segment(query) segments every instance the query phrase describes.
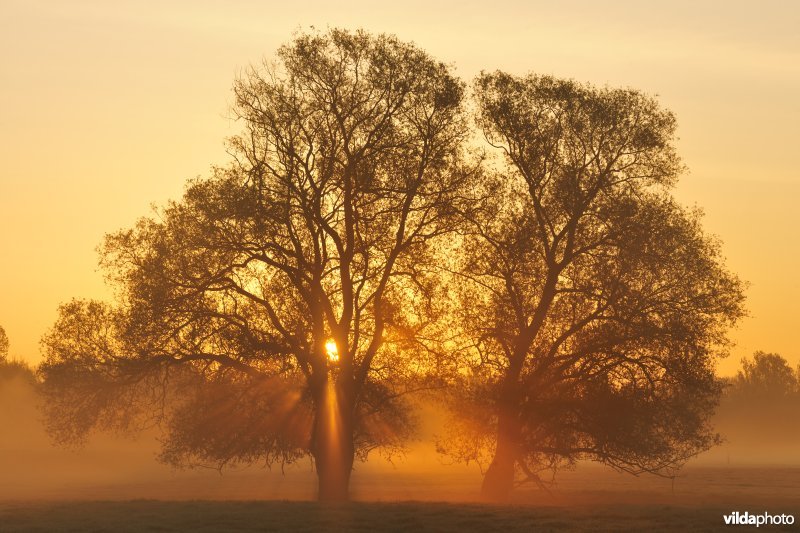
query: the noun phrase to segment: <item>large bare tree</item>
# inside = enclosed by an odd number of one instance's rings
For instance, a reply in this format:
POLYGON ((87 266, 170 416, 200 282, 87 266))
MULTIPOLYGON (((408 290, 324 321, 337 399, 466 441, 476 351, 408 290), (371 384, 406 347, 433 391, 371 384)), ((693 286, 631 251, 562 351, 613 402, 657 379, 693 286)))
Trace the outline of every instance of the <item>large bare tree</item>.
POLYGON ((625 471, 668 474, 686 459, 712 445, 716 438, 707 423, 721 391, 714 375, 714 360, 726 344, 726 328, 742 315, 742 284, 724 268, 717 241, 702 232, 699 212, 680 207, 669 193, 682 168, 674 147, 675 118, 653 99, 633 90, 600 88, 545 76, 514 77, 500 72, 480 75, 475 84, 479 125, 494 151, 493 176, 482 184, 490 199, 467 217, 471 229, 464 238, 463 257, 456 272, 463 303, 462 320, 471 342, 466 354, 472 369, 456 389, 459 421, 445 449, 463 459, 490 458, 482 493, 490 500, 505 500, 516 481, 538 480, 538 472, 589 458, 625 471))
POLYGON ((44 340, 47 357, 40 371, 44 378, 50 429, 63 440, 82 436, 93 427, 127 427, 145 414, 169 427, 163 458, 173 462, 291 461, 310 453, 318 474, 320 500, 346 500, 353 460, 377 447, 399 445, 412 424, 401 395, 437 368, 421 334, 437 313, 437 287, 430 266, 436 259, 435 243, 453 230, 454 216, 472 174, 460 161, 467 126, 462 115, 463 86, 444 66, 413 45, 382 35, 335 30, 301 35, 279 50, 277 61, 250 70, 236 82, 234 111, 244 130, 229 143, 234 163, 190 184, 182 198, 129 230, 109 236, 101 250, 102 264, 120 295, 115 305, 78 301, 62 306, 58 322, 44 340))

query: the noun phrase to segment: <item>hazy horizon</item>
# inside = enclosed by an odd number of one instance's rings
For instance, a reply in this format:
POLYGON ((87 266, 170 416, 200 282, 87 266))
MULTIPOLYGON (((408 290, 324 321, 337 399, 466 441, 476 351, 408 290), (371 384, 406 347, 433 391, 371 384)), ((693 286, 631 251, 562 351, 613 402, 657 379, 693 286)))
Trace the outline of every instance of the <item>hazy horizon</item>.
MULTIPOLYGON (((42 424, 36 389, 21 376, 0 375, 0 427, 13 427, 13 431, 0 432, 0 468, 6 475, 0 479, 0 502, 11 500, 124 500, 141 498, 171 500, 314 500, 318 483, 310 457, 286 465, 255 462, 250 465, 237 465, 179 468, 158 461, 160 432, 155 428, 133 434, 94 431, 82 445, 57 446, 42 424)), ((606 503, 666 503, 696 504, 699 496, 710 502, 755 501, 763 499, 775 506, 790 497, 797 484, 800 461, 791 444, 797 440, 798 428, 782 426, 775 416, 764 417, 756 435, 747 426, 753 419, 737 418, 737 412, 728 410, 713 418, 726 438, 726 442, 693 458, 678 472, 674 484, 669 478, 646 474, 637 477, 591 461, 581 461, 576 468, 559 470, 548 490, 541 490, 534 484, 521 485, 513 502, 552 506, 606 503), (743 486, 741 478, 749 479, 743 486)), ((460 463, 436 452, 436 440, 443 414, 430 404, 424 404, 419 432, 408 442, 406 452, 389 459, 374 451, 367 461, 354 464, 351 493, 354 501, 438 501, 467 502, 480 500, 481 465, 460 463)), ((546 471, 543 479, 550 481, 546 471)))
POLYGON ((730 335, 737 345, 719 368, 720 375, 734 374, 741 358, 759 350, 781 353, 795 368, 800 361, 800 338, 793 334, 794 303, 800 298, 800 285, 793 273, 800 253, 790 240, 800 227, 800 211, 792 204, 800 195, 800 176, 792 157, 800 139, 800 35, 800 5, 786 2, 616 3, 612 9, 584 1, 558 7, 542 2, 496 4, 490 12, 482 3, 407 3, 373 9, 368 3, 350 3, 343 7, 314 2, 300 12, 290 7, 251 3, 173 2, 160 6, 130 2, 39 2, 10 0, 0 7, 3 118, 0 122, 0 154, 4 163, 0 184, 0 321, 11 342, 10 356, 36 364, 40 359, 38 340, 55 319, 58 304, 73 298, 109 298, 94 253, 104 234, 130 225, 154 206, 179 197, 188 178, 207 174, 211 165, 227 163, 223 139, 239 129, 227 116, 232 81, 248 65, 269 57, 299 29, 340 27, 390 33, 414 42, 440 60, 455 65, 457 74, 468 81, 482 69, 553 74, 601 85, 628 86, 653 94, 678 117, 679 152, 690 171, 679 183, 675 196, 684 203, 705 209, 705 229, 722 240, 728 267, 749 283, 747 306, 751 315, 730 335))

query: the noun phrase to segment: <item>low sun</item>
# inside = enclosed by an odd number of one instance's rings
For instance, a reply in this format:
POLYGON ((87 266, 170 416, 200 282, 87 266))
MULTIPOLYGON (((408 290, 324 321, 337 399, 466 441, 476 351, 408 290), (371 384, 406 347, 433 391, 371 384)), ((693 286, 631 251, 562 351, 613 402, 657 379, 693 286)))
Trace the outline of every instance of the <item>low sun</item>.
POLYGON ((326 342, 325 347, 327 354, 328 359, 330 362, 335 363, 339 361, 339 357, 337 345, 333 339, 331 339, 326 342))

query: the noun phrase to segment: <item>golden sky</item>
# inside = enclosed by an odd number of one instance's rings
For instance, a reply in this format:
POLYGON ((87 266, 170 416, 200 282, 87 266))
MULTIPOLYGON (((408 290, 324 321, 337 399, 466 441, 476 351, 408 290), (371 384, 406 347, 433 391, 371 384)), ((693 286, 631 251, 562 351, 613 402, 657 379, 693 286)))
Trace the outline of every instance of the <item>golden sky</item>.
POLYGON ((57 305, 74 297, 108 297, 94 251, 104 234, 129 225, 168 199, 179 197, 186 179, 207 173, 211 164, 226 162, 223 140, 238 128, 226 118, 233 78, 245 67, 269 56, 299 28, 335 26, 393 33, 456 67, 457 73, 468 80, 482 69, 546 73, 601 85, 630 86, 654 94, 679 117, 680 153, 690 169, 675 192, 682 202, 705 208, 707 230, 721 238, 730 268, 750 283, 747 303, 751 314, 732 335, 737 343, 732 356, 720 364, 720 374, 734 374, 740 358, 758 349, 779 352, 795 366, 800 360, 800 337, 795 306, 800 300, 798 274, 800 259, 800 169, 795 161, 800 149, 800 1, 701 1, 603 2, 501 1, 305 2, 97 0, 1 0, 0 7, 0 320, 11 341, 11 356, 39 362, 38 340, 54 320, 57 305))

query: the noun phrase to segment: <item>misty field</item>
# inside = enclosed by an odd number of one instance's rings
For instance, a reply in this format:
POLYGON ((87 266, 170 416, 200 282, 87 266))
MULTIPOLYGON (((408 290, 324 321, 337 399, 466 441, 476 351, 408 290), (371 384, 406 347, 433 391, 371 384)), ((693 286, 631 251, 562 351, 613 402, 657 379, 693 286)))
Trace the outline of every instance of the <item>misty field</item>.
MULTIPOLYGON (((477 497, 472 476, 462 472, 432 476, 419 473, 363 472, 354 478, 354 497, 361 501, 338 505, 304 501, 281 501, 278 486, 265 483, 270 476, 252 471, 202 480, 193 489, 183 480, 179 483, 152 482, 134 487, 97 486, 74 493, 72 500, 63 492, 58 500, 0 501, 0 531, 384 531, 722 531, 731 527, 724 524, 723 515, 740 512, 800 515, 800 469, 771 467, 748 468, 690 467, 673 484, 670 480, 622 475, 604 469, 588 466, 563 475, 549 492, 527 489, 515 493, 514 503, 506 506, 483 505, 469 500, 477 497), (135 492, 157 494, 163 500, 125 499, 135 492), (93 501, 86 498, 103 499, 102 492, 118 501, 93 501), (209 489, 216 484, 217 493, 209 489)), ((312 496, 313 479, 296 472, 287 476, 279 488, 293 497, 312 496)), ((768 531, 794 531, 798 526, 763 526, 768 531)), ((744 525, 734 530, 749 530, 744 525)))
MULTIPOLYGON (((506 506, 489 506, 471 503, 467 504, 419 502, 364 502, 328 505, 311 502, 268 501, 264 502, 210 501, 173 502, 139 500, 127 502, 13 503, 0 504, 0 530, 5 531, 296 531, 601 531, 714 531, 726 529, 721 516, 730 512, 728 508, 718 507, 711 508, 662 505, 603 505, 570 507, 506 506)), ((791 531, 793 526, 769 526, 768 530, 791 531)))
MULTIPOLYGON (((255 465, 249 468, 176 470, 155 461, 158 445, 154 435, 145 434, 134 440, 96 434, 82 449, 55 448, 39 422, 34 391, 25 382, 8 381, 0 389, 0 449, 0 531, 376 531, 550 531, 575 530, 612 531, 704 531, 727 530, 722 517, 732 511, 800 515, 800 475, 796 446, 769 440, 764 431, 751 435, 759 441, 750 443, 729 426, 733 441, 704 454, 685 467, 675 480, 648 476, 634 477, 592 464, 580 464, 575 470, 560 472, 549 492, 525 486, 514 493, 512 505, 500 507, 478 504, 481 471, 475 466, 445 464, 428 441, 413 443, 406 456, 389 463, 377 457, 356 465, 351 484, 353 503, 329 507, 314 502, 317 480, 308 462, 268 470, 255 465)), ((770 525, 766 530, 793 530, 770 525)), ((749 529, 739 525, 733 531, 749 529)))

